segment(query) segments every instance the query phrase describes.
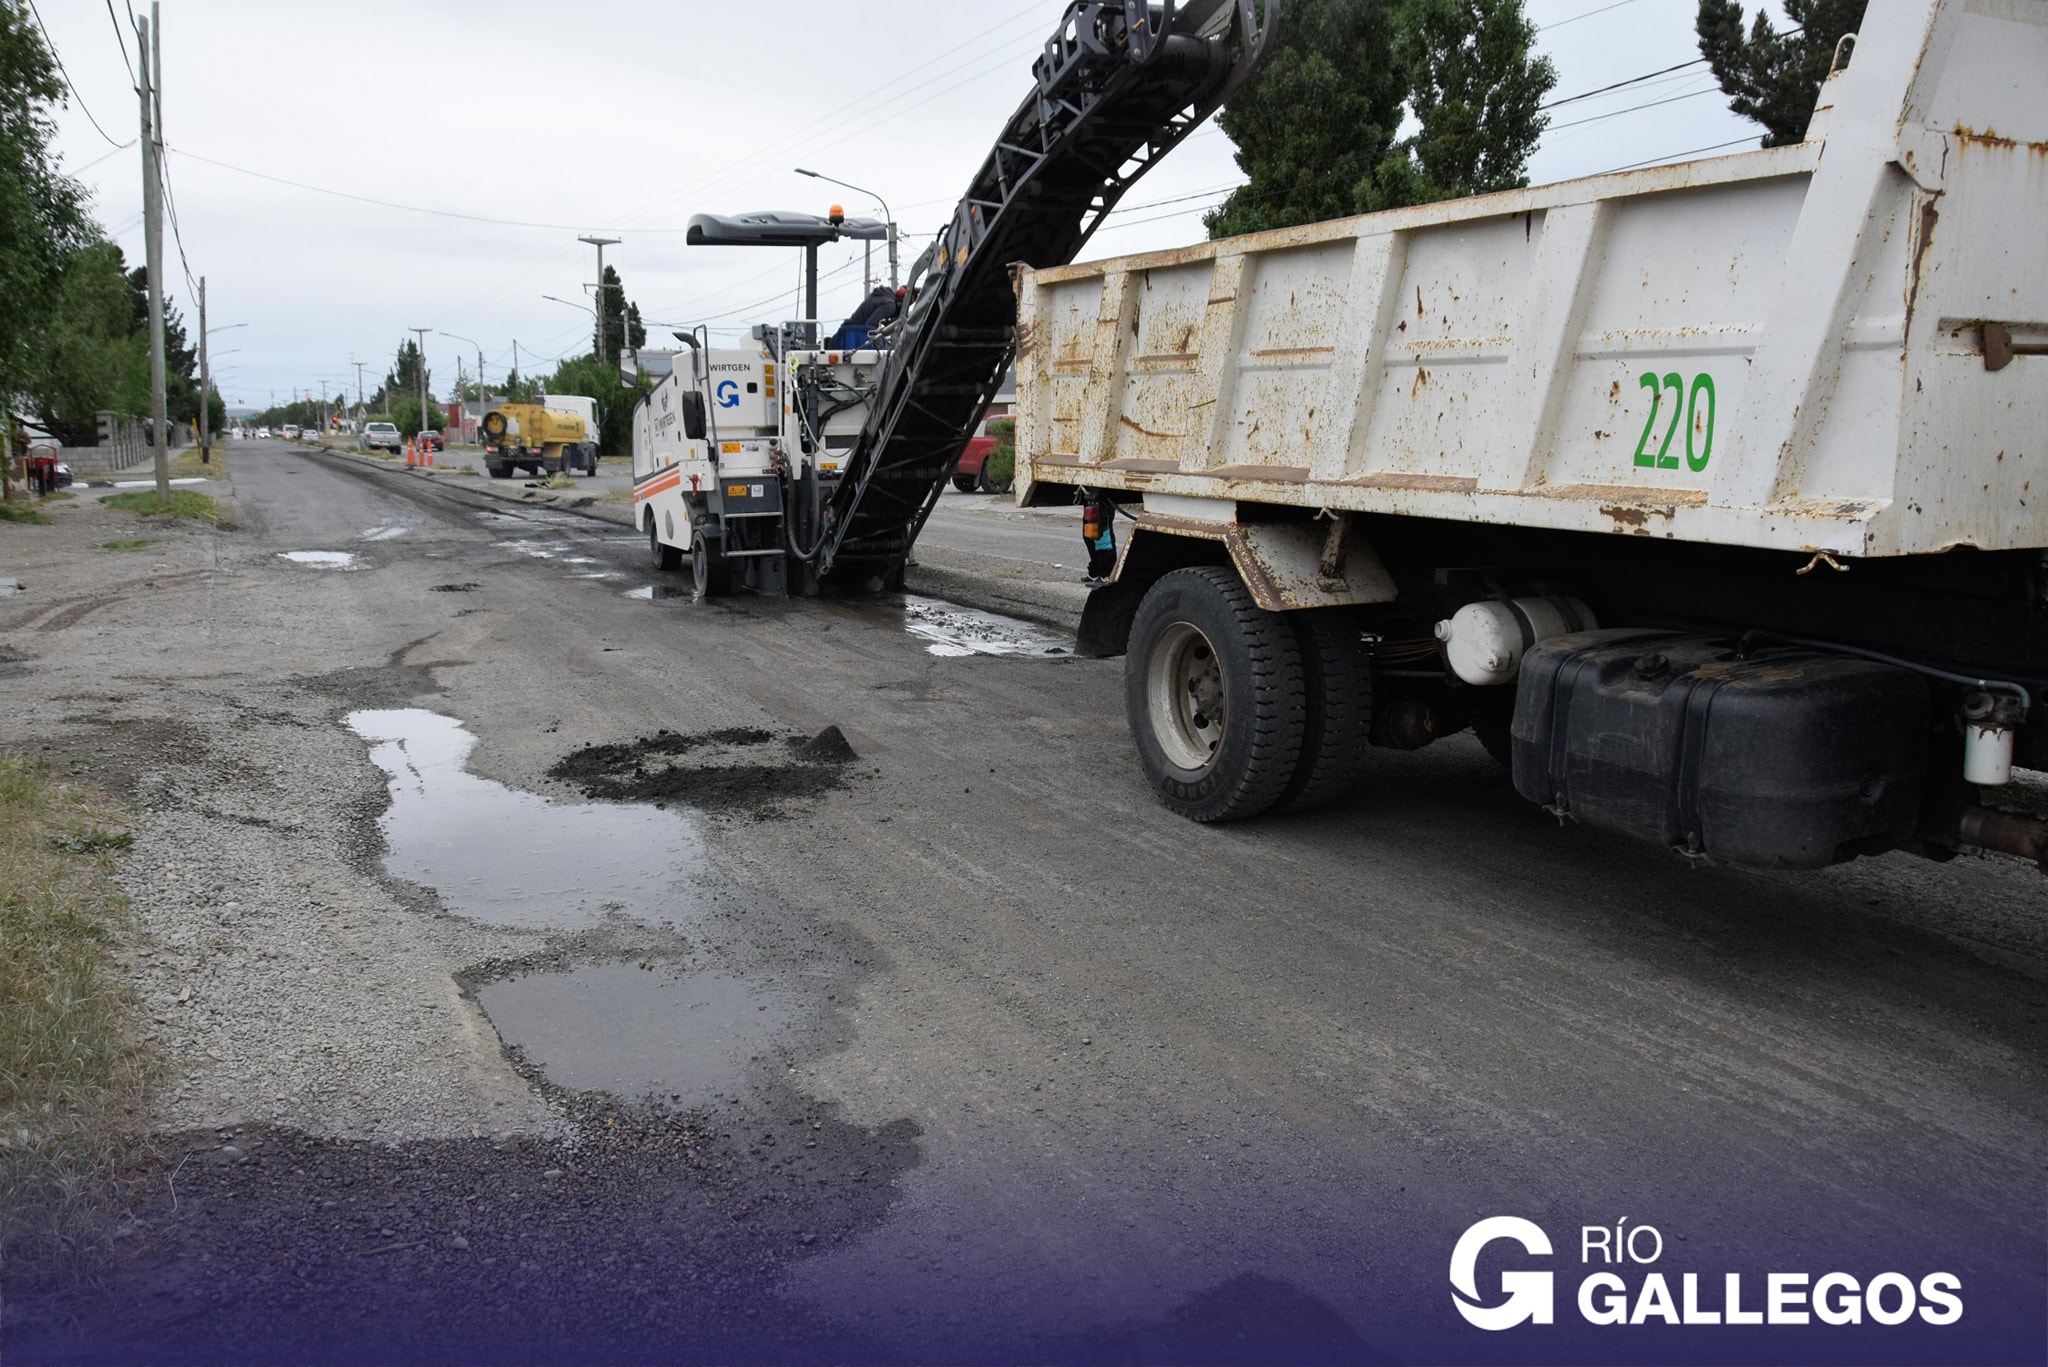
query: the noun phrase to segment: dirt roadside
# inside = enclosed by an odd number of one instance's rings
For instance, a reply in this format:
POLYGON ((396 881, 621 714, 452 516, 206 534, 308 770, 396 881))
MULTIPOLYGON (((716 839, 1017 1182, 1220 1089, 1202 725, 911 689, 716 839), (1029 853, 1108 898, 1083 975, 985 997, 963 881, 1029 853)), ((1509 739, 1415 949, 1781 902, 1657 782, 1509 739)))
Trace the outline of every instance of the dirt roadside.
MULTIPOLYGON (((418 647, 375 649, 394 624, 362 617, 341 591, 346 575, 287 565, 251 532, 123 513, 83 500, 55 505, 50 526, 7 529, 6 562, 27 588, 0 604, 0 630, 17 696, 36 700, 0 721, 0 742, 121 801, 135 813, 136 844, 120 871, 141 930, 120 952, 137 997, 136 1028, 163 1065, 145 1154, 122 1178, 103 1282, 57 1285, 10 1266, 1 1328, 8 1362, 360 1360, 808 1360, 844 1356, 848 1342, 780 1297, 782 1269, 875 1225, 918 1151, 912 1126, 855 1127, 777 1080, 780 1056, 760 1051, 733 1096, 685 1110, 563 1090, 500 1039, 477 999, 494 982, 581 964, 626 962, 677 975, 705 961, 721 915, 772 925, 775 908, 734 902, 693 934, 606 917, 579 931, 489 924, 448 914, 435 891, 385 872, 388 780, 342 723, 351 712, 432 704, 436 675, 516 594, 425 592, 448 573, 428 527, 413 560, 382 569, 418 580, 416 620, 399 624, 418 647)), ((754 786, 739 820, 756 820, 779 795, 754 786)), ((736 897, 707 872, 710 902, 736 897)), ((834 782, 844 757, 827 755, 819 772, 834 782)))

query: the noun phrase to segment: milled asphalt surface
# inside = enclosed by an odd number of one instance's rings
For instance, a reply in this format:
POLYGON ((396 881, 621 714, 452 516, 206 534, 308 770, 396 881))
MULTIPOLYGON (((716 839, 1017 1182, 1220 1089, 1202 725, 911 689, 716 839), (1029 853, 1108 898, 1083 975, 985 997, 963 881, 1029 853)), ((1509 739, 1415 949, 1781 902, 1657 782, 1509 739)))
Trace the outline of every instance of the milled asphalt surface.
MULTIPOLYGON (((1650 1341, 1550 1336, 1517 1349, 1458 1320, 1444 1278, 1451 1243, 1483 1215, 1534 1218, 1575 1256, 1579 1224, 1654 1223, 1678 1271, 1955 1271, 1966 1286, 1968 1341, 1909 1326, 1886 1338, 1742 1339, 1736 1358, 1955 1361, 2040 1360, 2048 1116, 2048 883, 2013 860, 1885 858, 1802 876, 1677 867, 1664 852, 1557 823, 1526 804, 1469 738, 1375 759, 1371 781, 1347 804, 1313 817, 1201 829, 1152 802, 1122 723, 1120 661, 932 655, 893 600, 691 603, 626 528, 332 456, 250 442, 230 449, 234 531, 152 526, 80 503, 49 527, 0 530, 27 593, 0 603, 0 641, 23 658, 0 736, 140 805, 130 879, 148 939, 129 954, 155 1043, 171 1063, 109 1288, 48 1300, 8 1269, 7 1360, 1154 1361, 1641 1360, 1650 1341), (572 805, 586 790, 548 773, 583 745, 636 744, 710 861, 679 875, 673 918, 536 929, 449 914, 438 891, 384 873, 386 778, 343 716, 410 706, 455 718, 479 739, 469 773, 572 805), (748 1087, 710 1109, 679 1112, 553 1087, 536 1061, 503 1051, 475 996, 483 983, 605 962, 728 974, 789 1007, 752 1051, 748 1087), (758 765, 761 799, 696 809, 697 766, 758 765), (837 726, 859 759, 819 786, 783 744, 837 726), (279 555, 349 551, 360 569, 309 570, 279 555), (144 553, 92 549, 140 534, 144 553)), ((1007 513, 947 498, 919 557, 988 587, 1004 569, 1045 585, 1069 515, 1007 513)), ((601 887, 619 860, 592 848, 560 851, 601 887)))

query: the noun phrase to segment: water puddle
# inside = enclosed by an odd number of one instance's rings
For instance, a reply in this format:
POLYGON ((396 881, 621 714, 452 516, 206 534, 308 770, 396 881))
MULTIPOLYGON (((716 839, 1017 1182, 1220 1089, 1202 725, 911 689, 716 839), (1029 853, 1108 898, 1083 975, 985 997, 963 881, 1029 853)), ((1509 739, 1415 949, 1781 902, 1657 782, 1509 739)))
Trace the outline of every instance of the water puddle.
POLYGON ((1065 657, 1072 653, 1072 640, 1028 622, 915 595, 904 596, 904 628, 926 642, 928 652, 942 657, 995 656, 1049 658, 1065 657))
POLYGON ((346 720, 352 730, 372 743, 371 759, 390 776, 390 806, 378 823, 387 846, 386 869, 397 878, 434 887, 448 912, 497 925, 575 929, 592 926, 608 915, 622 915, 652 925, 684 919, 710 869, 704 842, 681 813, 643 805, 602 805, 554 801, 469 773, 464 764, 478 739, 454 719, 422 709, 355 711, 346 720))
POLYGON ((545 560, 559 559, 572 549, 568 542, 560 541, 523 540, 509 540, 495 543, 494 548, 545 560))
POLYGON ((384 525, 364 531, 357 539, 364 542, 378 542, 392 540, 408 534, 409 528, 396 525, 384 525))
POLYGON ((624 591, 622 596, 639 601, 650 601, 676 599, 692 600, 695 596, 693 588, 686 588, 673 585, 647 585, 624 591))
POLYGON ((348 571, 361 568, 361 563, 356 555, 348 552, 328 551, 295 551, 280 554, 280 558, 292 563, 315 569, 348 571))
POLYGON ((762 997, 739 978, 711 969, 677 972, 661 965, 643 969, 636 963, 612 963, 559 972, 536 973, 484 985, 477 994, 504 1042, 517 1047, 557 1085, 571 1091, 601 1090, 627 1098, 649 1097, 683 1107, 699 1106, 742 1090, 748 1067, 766 1038, 787 1022, 790 1013, 781 1003, 762 997))

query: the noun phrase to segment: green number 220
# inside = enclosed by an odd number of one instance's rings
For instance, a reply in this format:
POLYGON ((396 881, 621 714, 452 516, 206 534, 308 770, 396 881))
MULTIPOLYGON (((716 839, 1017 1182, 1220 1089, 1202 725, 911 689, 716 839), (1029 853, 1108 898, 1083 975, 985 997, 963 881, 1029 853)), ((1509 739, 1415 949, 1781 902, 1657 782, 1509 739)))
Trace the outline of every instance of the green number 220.
POLYGON ((1685 463, 1693 472, 1704 472, 1711 457, 1717 404, 1714 383, 1710 375, 1699 373, 1688 386, 1683 376, 1673 371, 1662 376, 1646 372, 1639 377, 1638 386, 1652 391, 1653 403, 1633 459, 1638 468, 1678 469, 1681 461, 1672 448, 1681 420, 1686 426, 1685 463), (1672 409, 1659 446, 1652 450, 1660 414, 1668 394, 1672 409), (1704 395, 1704 413, 1700 403, 1704 395))

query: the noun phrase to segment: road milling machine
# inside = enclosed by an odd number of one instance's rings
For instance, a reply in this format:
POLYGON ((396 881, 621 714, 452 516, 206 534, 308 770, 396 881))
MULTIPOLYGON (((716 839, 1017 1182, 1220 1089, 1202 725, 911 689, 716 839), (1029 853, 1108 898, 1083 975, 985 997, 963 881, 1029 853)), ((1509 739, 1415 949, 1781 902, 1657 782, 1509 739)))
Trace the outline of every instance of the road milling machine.
POLYGON ((707 328, 681 334, 674 368, 637 407, 634 420, 635 517, 659 566, 677 569, 687 554, 700 595, 717 595, 741 586, 771 594, 899 587, 911 548, 1003 378, 1017 345, 1011 266, 1050 267, 1071 261, 1127 190, 1215 111, 1256 68, 1276 33, 1280 0, 1167 0, 1160 5, 1075 0, 1033 65, 1035 85, 1005 126, 950 220, 909 271, 902 312, 854 349, 831 349, 816 317, 816 250, 830 241, 880 239, 884 224, 786 212, 695 217, 688 228, 690 245, 801 247, 807 253, 807 319, 757 327, 748 347, 713 348, 707 328))

